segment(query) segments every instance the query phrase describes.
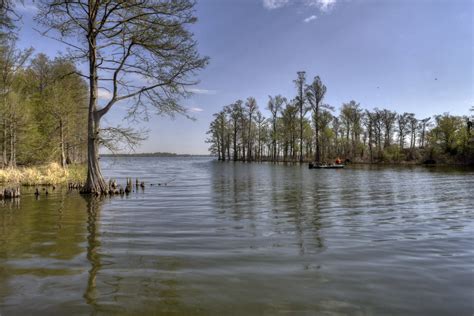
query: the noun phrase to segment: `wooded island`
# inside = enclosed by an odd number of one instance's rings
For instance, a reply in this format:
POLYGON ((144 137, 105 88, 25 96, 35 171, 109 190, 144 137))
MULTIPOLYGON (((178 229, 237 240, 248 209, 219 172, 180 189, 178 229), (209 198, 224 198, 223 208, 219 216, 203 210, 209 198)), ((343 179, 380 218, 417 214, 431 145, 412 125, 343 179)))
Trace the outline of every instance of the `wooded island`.
MULTIPOLYGON (((433 117, 417 118, 414 113, 398 113, 392 110, 375 108, 371 110, 363 109, 359 103, 353 100, 342 104, 339 115, 335 114, 335 107, 323 102, 327 88, 318 75, 307 85, 305 72, 298 72, 295 82, 297 96, 289 100, 281 95, 269 96, 266 108, 272 115, 267 119, 258 108, 255 98, 249 97, 246 101, 240 100, 226 106, 220 112, 215 113, 208 132, 209 136, 210 152, 218 156, 219 160, 247 161, 316 162, 332 162, 338 157, 350 162, 381 163, 474 164, 474 154, 473 116, 452 116, 447 112, 433 117)), ((469 110, 474 112, 474 106, 469 110)))

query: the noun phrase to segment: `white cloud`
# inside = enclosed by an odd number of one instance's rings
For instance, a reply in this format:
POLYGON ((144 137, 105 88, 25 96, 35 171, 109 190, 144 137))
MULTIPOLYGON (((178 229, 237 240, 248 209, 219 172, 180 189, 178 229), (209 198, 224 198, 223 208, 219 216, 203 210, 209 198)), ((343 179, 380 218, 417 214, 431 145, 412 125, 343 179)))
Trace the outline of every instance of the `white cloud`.
POLYGON ((98 93, 98 98, 102 100, 108 100, 112 98, 112 93, 110 91, 103 88, 99 88, 98 93))
POLYGON ((191 112, 203 112, 204 110, 204 109, 197 107, 191 107, 187 109, 191 112))
POLYGON ((337 0, 305 0, 306 4, 309 6, 314 6, 318 7, 321 11, 326 12, 330 10, 335 4, 337 0))
POLYGON ((289 0, 263 0, 263 6, 267 9, 277 9, 287 5, 289 2, 289 0))
POLYGON ((316 17, 318 16, 312 15, 309 17, 304 19, 303 21, 306 23, 308 23, 318 18, 316 17))
POLYGON ((213 95, 217 93, 217 91, 216 90, 212 90, 197 88, 190 88, 186 91, 196 94, 213 95))
POLYGON ((317 7, 320 11, 327 12, 331 10, 338 0, 292 0, 290 3, 290 0, 262 0, 265 8, 270 10, 275 9, 281 8, 290 4, 291 3, 298 3, 304 5, 304 6, 317 7))

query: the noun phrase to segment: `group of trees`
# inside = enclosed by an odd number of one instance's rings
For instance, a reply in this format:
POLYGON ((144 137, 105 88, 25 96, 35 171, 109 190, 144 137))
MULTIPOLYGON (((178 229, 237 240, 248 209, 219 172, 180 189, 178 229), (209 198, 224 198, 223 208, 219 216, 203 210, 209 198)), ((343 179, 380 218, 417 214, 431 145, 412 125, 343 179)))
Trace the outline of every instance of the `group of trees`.
POLYGON ((7 20, 0 41, 0 167, 14 167, 18 164, 34 164, 55 161, 59 162, 65 167, 67 163, 78 162, 84 162, 86 151, 86 132, 84 128, 87 114, 86 99, 88 91, 87 86, 83 79, 76 74, 77 70, 73 63, 63 58, 50 59, 44 54, 33 55, 33 49, 18 49, 16 45, 17 40, 11 24, 11 20, 7 20))
POLYGON ((42 54, 31 60, 32 50, 19 50, 14 47, 15 37, 7 35, 12 33, 17 16, 14 10, 18 1, 0 0, 1 80, 0 84, 1 102, 0 120, 3 125, 3 165, 14 166, 21 159, 21 163, 47 161, 55 154, 64 166, 68 160, 86 159, 88 168, 87 179, 82 193, 102 194, 109 191, 102 176, 98 160, 100 146, 116 144, 120 140, 134 143, 144 137, 131 127, 100 127, 104 117, 119 102, 128 106, 128 118, 135 120, 146 119, 151 111, 161 115, 185 113, 185 108, 179 104, 181 98, 188 95, 186 87, 195 83, 193 76, 207 64, 208 59, 198 55, 196 42, 187 27, 196 22, 193 0, 141 0, 133 1, 111 0, 39 0, 35 2, 38 12, 35 19, 45 36, 54 39, 68 48, 67 57, 50 60, 42 54), (107 90, 108 97, 100 105, 99 100, 99 89, 107 90), (75 63, 84 65, 87 70, 81 71, 75 67, 75 63))
POLYGON ((270 114, 270 118, 265 118, 259 109, 254 98, 250 97, 245 101, 239 100, 223 108, 221 112, 215 113, 208 132, 208 141, 211 153, 216 155, 219 160, 248 161, 278 161, 291 162, 314 161, 318 162, 331 161, 337 157, 362 162, 392 162, 438 160, 446 162, 455 162, 470 163, 474 162, 474 140, 471 132, 472 118, 451 115, 447 113, 421 119, 416 117, 414 113, 397 113, 388 109, 365 110, 355 101, 343 103, 337 116, 333 107, 323 102, 327 90, 320 77, 316 76, 312 82, 307 84, 304 72, 298 72, 296 81, 296 97, 290 100, 280 95, 269 97, 266 109, 270 114))

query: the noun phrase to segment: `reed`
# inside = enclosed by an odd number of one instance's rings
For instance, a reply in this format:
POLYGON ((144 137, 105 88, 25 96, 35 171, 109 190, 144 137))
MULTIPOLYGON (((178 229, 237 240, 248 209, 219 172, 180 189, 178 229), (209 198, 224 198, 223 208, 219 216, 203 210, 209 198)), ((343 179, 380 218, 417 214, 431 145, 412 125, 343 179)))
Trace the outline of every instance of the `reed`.
POLYGON ((84 182, 86 177, 86 165, 69 165, 67 169, 62 168, 58 163, 51 163, 46 165, 26 167, 10 168, 0 169, 0 183, 11 183, 20 184, 25 186, 48 185, 59 184, 71 182, 84 182))

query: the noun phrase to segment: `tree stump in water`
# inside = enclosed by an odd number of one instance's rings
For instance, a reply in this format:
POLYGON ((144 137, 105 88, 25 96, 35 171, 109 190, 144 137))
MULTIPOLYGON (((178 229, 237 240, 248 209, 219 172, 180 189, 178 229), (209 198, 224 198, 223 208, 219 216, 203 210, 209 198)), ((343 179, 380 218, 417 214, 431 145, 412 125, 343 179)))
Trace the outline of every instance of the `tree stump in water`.
MULTIPOLYGON (((84 185, 81 183, 68 183, 68 189, 70 190, 77 189, 81 190, 82 189, 84 185)), ((53 189, 54 191, 54 186, 53 189)))
POLYGON ((117 187, 117 183, 115 179, 111 179, 109 182, 109 188, 114 189, 118 188, 117 187))
POLYGON ((0 190, 0 199, 10 199, 19 198, 20 196, 20 188, 18 187, 16 188, 5 188, 2 190, 0 190))
POLYGON ((131 178, 127 178, 126 188, 125 189, 125 193, 128 194, 132 191, 132 180, 131 178))

